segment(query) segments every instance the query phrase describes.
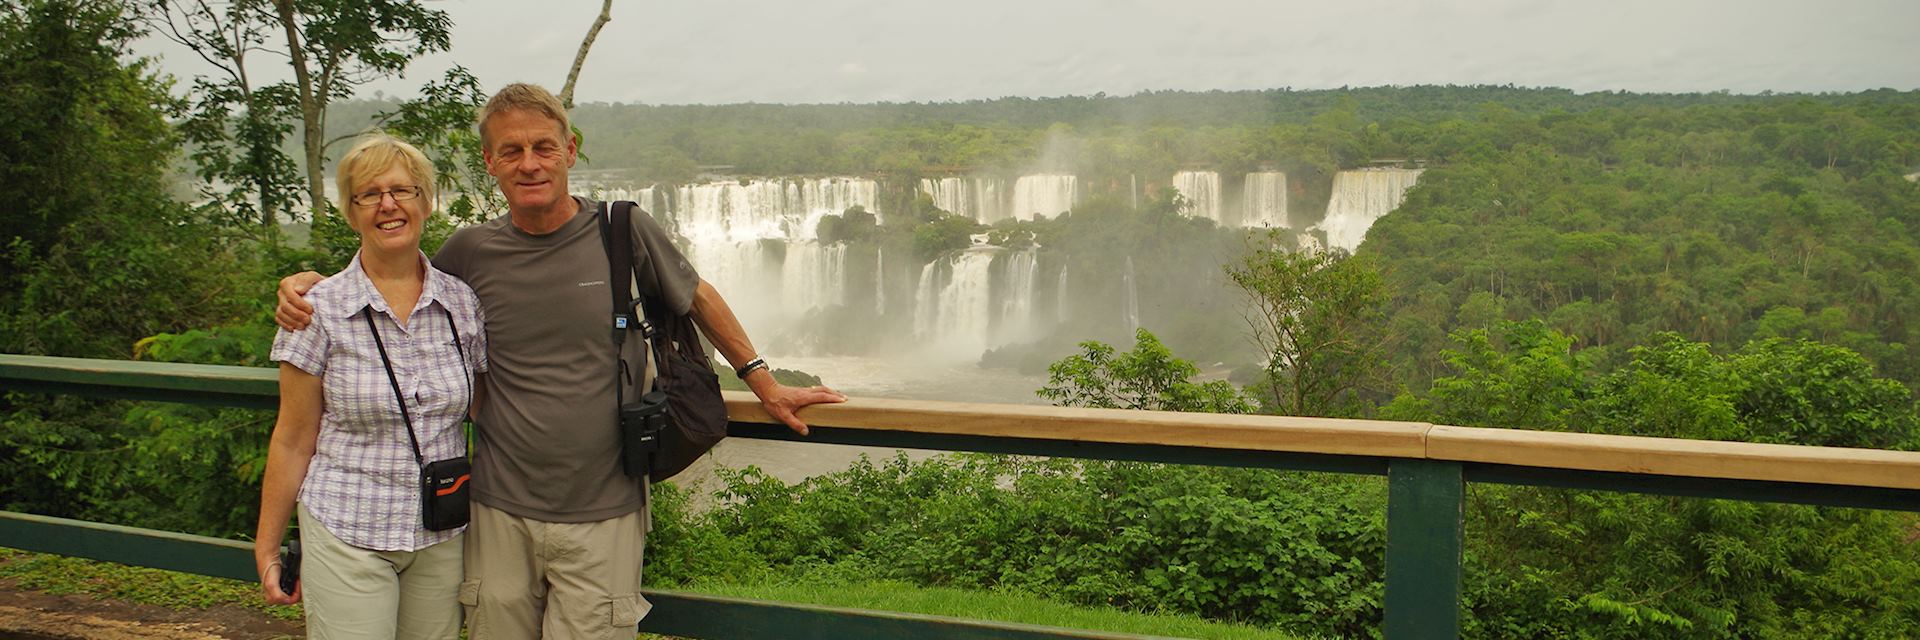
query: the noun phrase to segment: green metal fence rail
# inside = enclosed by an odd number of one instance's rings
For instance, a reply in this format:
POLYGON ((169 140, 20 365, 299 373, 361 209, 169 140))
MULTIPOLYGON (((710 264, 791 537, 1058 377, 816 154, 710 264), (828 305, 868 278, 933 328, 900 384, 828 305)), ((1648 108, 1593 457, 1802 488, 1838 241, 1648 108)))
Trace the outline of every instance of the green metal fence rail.
MULTIPOLYGON (((1107 410, 855 398, 846 404, 812 407, 803 414, 814 430, 802 438, 775 424, 749 394, 728 393, 733 436, 806 442, 1385 475, 1388 485, 1385 618, 1383 632, 1391 640, 1458 637, 1465 484, 1479 482, 1920 512, 1920 453, 1488 429, 1398 422, 1107 410)), ((648 590, 655 607, 641 630, 713 639, 769 637, 1064 638, 1122 638, 1126 635, 648 590)), ((277 400, 276 372, 271 369, 0 355, 0 389, 271 409, 277 400)), ((248 580, 254 579, 249 546, 240 542, 28 515, 0 513, 0 546, 248 580)))

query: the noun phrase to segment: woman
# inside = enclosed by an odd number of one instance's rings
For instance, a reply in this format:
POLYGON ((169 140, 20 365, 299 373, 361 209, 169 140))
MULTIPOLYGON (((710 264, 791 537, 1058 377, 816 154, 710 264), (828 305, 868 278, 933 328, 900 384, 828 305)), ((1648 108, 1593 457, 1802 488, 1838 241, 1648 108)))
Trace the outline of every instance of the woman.
POLYGON ((309 638, 457 638, 462 612, 456 595, 462 578, 462 525, 440 530, 427 529, 423 505, 423 469, 431 462, 465 458, 467 445, 459 422, 469 408, 476 376, 486 370, 485 341, 477 298, 465 283, 433 268, 419 248, 421 233, 433 207, 433 170, 427 158, 411 145, 386 135, 371 135, 346 154, 339 164, 337 180, 349 226, 361 236, 360 250, 347 268, 314 287, 307 298, 316 308, 313 323, 301 331, 279 331, 270 356, 279 363, 280 410, 270 444, 255 549, 257 567, 268 603, 285 604, 305 601, 309 638), (304 558, 292 593, 281 591, 279 550, 296 501, 304 558))

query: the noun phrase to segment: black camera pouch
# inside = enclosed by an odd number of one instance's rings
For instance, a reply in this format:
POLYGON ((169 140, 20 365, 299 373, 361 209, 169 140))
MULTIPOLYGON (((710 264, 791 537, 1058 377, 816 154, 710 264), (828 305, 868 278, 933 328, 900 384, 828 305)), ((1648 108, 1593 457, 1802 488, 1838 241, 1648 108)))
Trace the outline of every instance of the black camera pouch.
POLYGON ((450 530, 466 525, 470 518, 470 492, 471 466, 468 458, 460 457, 431 462, 424 466, 422 472, 423 508, 424 527, 429 530, 438 531, 450 530))
POLYGON ((627 475, 636 479, 646 477, 651 473, 653 454, 660 449, 661 437, 668 424, 668 403, 666 393, 657 390, 643 394, 639 401, 622 405, 619 416, 622 451, 622 467, 627 475))

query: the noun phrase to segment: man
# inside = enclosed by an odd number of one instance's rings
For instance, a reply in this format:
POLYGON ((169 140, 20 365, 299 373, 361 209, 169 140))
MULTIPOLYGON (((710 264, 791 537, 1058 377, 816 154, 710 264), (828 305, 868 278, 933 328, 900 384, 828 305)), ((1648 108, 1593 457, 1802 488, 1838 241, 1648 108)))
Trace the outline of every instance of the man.
MULTIPOLYGON (((560 101, 539 86, 514 83, 492 97, 478 118, 486 166, 508 203, 509 215, 457 231, 433 258, 434 266, 466 281, 479 296, 489 343, 489 368, 476 395, 477 442, 474 453, 473 515, 466 542, 466 579, 460 590, 472 639, 629 638, 650 606, 638 594, 646 518, 644 485, 621 471, 614 394, 616 375, 608 263, 596 218, 600 203, 568 194, 567 173, 577 159, 577 144, 560 101)), ((634 216, 636 282, 644 294, 692 317, 725 358, 736 366, 768 412, 802 435, 808 430, 794 412, 814 403, 845 401, 844 396, 825 387, 793 388, 775 382, 722 296, 698 276, 650 216, 634 216)), ((277 322, 292 329, 304 327, 312 309, 300 298, 320 277, 309 272, 282 280, 277 322)), ((627 339, 621 358, 629 364, 627 398, 651 381, 643 342, 627 339)))

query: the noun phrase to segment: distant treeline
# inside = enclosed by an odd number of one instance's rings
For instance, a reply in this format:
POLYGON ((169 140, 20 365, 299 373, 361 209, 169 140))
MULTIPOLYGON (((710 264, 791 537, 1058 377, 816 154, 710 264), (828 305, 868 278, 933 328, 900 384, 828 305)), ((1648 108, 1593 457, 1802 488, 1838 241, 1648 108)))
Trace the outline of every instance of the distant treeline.
MULTIPOLYGON (((962 102, 807 105, 743 104, 710 106, 586 103, 573 110, 574 125, 585 135, 586 168, 633 170, 639 179, 670 181, 690 180, 700 166, 723 166, 744 175, 867 174, 1026 167, 1038 164, 1066 165, 1090 173, 1170 173, 1176 166, 1213 165, 1230 172, 1265 164, 1307 164, 1325 171, 1380 155, 1422 153, 1418 141, 1365 139, 1369 125, 1379 132, 1476 117, 1491 107, 1521 115, 1617 110, 1798 103, 1854 107, 1912 105, 1916 92, 1884 90, 1847 94, 1643 94, 1620 92, 1577 93, 1564 89, 1508 86, 1434 86, 1206 92, 1153 91, 1127 96, 1014 97, 962 102), (1363 136, 1364 146, 1339 149, 1337 131, 1363 136)), ((332 121, 337 135, 364 127, 374 114, 395 107, 392 101, 364 100, 336 104, 332 121)))

